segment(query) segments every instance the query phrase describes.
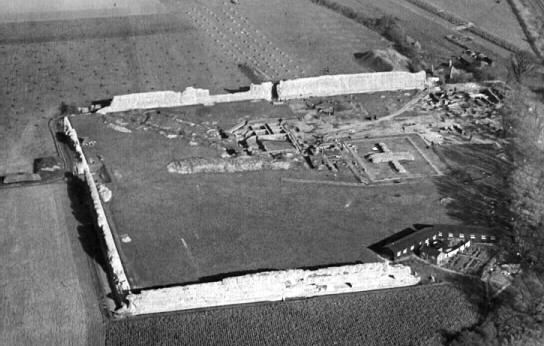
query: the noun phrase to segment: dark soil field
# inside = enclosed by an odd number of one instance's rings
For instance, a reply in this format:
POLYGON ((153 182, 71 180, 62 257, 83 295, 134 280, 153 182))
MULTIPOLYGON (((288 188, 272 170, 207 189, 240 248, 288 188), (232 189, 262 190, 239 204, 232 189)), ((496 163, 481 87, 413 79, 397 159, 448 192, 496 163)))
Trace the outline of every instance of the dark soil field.
MULTIPOLYGON (((169 139, 151 131, 126 134, 114 131, 105 125, 100 115, 73 117, 73 123, 80 136, 97 142, 92 148, 86 147, 88 157, 97 161, 100 154, 113 179, 111 186, 113 197, 110 208, 117 235, 128 235, 132 241, 125 243, 118 241, 132 287, 147 287, 215 279, 223 275, 259 270, 322 266, 361 261, 379 261, 368 246, 415 223, 446 223, 451 222, 439 201, 440 197, 431 178, 390 186, 348 187, 288 181, 284 178, 303 179, 323 179, 320 173, 303 168, 289 171, 264 171, 228 174, 200 174, 187 176, 168 173, 166 165, 173 160, 196 156, 219 156, 215 150, 205 146, 190 146, 186 138, 169 139)), ((236 123, 241 114, 258 114, 251 118, 292 116, 288 108, 269 105, 263 102, 180 109, 188 120, 196 121, 195 116, 210 122, 218 121, 226 125, 236 123)))
POLYGON ((167 314, 160 316, 135 318, 112 322, 108 327, 106 345, 141 345, 156 344, 160 338, 160 344, 220 345, 407 345, 441 345, 442 337, 475 323, 479 317, 479 313, 468 296, 450 284, 430 286, 420 286, 391 290, 322 297, 304 300, 239 307, 233 307, 202 311, 167 314))

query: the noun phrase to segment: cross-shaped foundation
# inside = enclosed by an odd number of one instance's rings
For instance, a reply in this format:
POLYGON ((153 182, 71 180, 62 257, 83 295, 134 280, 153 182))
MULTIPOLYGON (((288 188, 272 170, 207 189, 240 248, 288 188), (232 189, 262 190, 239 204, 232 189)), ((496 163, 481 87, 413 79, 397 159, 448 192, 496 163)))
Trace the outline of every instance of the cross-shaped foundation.
POLYGON ((381 142, 376 145, 381 152, 377 153, 372 153, 367 156, 367 158, 370 162, 377 163, 389 163, 394 169, 400 173, 409 173, 399 161, 411 161, 415 160, 413 154, 409 152, 393 152, 389 149, 385 143, 381 142))

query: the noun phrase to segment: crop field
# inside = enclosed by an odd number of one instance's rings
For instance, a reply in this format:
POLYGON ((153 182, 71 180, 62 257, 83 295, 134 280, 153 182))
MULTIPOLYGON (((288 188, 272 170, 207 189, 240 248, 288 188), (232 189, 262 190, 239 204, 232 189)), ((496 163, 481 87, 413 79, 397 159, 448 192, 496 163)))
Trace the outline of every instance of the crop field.
POLYGON ((74 199, 70 200, 66 185, 59 184, 13 189, 0 190, 0 229, 2 233, 0 239, 0 282, 0 344, 4 345, 43 344, 58 345, 79 344, 99 344, 102 337, 101 325, 102 319, 94 283, 91 274, 94 269, 90 264, 90 259, 81 244, 86 237, 85 232, 92 232, 92 228, 84 225, 92 221, 77 212, 79 202, 74 199), (77 214, 77 219, 72 213, 77 214))
POLYGON ((332 74, 368 72, 354 61, 353 54, 359 52, 387 47, 391 44, 373 31, 346 18, 334 12, 306 1, 287 2, 279 0, 260 0, 248 2, 246 6, 240 6, 239 11, 249 18, 250 22, 258 26, 268 33, 277 46, 289 51, 300 61, 304 62, 308 75, 332 74))
MULTIPOLYGON (((369 0, 335 0, 334 2, 347 6, 358 12, 376 17, 387 15, 397 18, 407 34, 419 41, 423 49, 427 54, 426 59, 436 64, 442 63, 449 60, 453 56, 459 55, 463 49, 447 40, 444 36, 454 34, 460 34, 455 29, 453 24, 430 13, 416 6, 405 0, 386 0, 377 2, 369 0)), ((473 49, 484 53, 497 59, 501 59, 508 58, 512 53, 487 41, 471 33, 463 32, 463 34, 469 37, 472 41, 470 45, 473 49)))
POLYGON ((484 1, 472 0, 458 1, 436 0, 424 0, 444 10, 448 11, 457 15, 464 19, 473 23, 485 30, 498 36, 523 49, 530 51, 530 47, 521 26, 511 8, 508 1, 484 1))
MULTIPOLYGON (((233 59, 258 68, 273 79, 280 79, 329 74, 365 72, 363 68, 354 62, 353 53, 371 49, 387 47, 389 43, 377 34, 331 11, 304 1, 286 2, 274 0, 275 1, 253 1, 234 6, 228 1, 210 1, 205 6, 198 5, 191 8, 189 14, 197 26, 210 37, 218 48, 233 59)), ((173 6, 182 7, 178 3, 173 6)), ((183 5, 184 10, 188 6, 183 5)))
POLYGON ((163 343, 210 345, 230 344, 243 345, 307 345, 328 344, 391 345, 441 345, 441 333, 447 334, 469 326, 478 320, 479 314, 464 293, 451 285, 435 285, 331 296, 286 302, 239 307, 230 307, 211 310, 168 314, 160 316, 136 318, 112 322, 107 330, 106 345, 146 345, 154 342, 160 337, 163 343))
POLYGON ((84 0, 58 1, 36 1, 14 2, 10 0, 0 0, 2 11, 0 15, 0 22, 14 22, 37 21, 43 21, 59 19, 70 19, 112 17, 158 13, 167 11, 165 6, 161 4, 160 0, 96 0, 91 2, 84 0))
MULTIPOLYGON (((190 137, 170 139, 151 130, 128 133, 117 132, 107 126, 99 115, 73 117, 73 123, 80 137, 97 142, 93 147, 84 147, 89 158, 97 162, 99 154, 113 179, 111 186, 114 196, 109 207, 118 238, 130 238, 130 242, 118 242, 129 279, 134 287, 145 287, 213 279, 223 275, 259 270, 322 266, 361 261, 365 262, 379 260, 366 246, 415 223, 448 223, 447 211, 439 205, 440 198, 430 178, 411 183, 377 187, 350 187, 297 182, 289 179, 322 179, 319 172, 303 168, 285 171, 267 171, 221 174, 180 175, 169 173, 165 167, 170 161, 190 157, 218 155, 214 148, 189 145, 190 137)), ((222 126, 237 123, 241 114, 253 115, 249 118, 276 117, 289 118, 292 114, 287 106, 272 106, 264 102, 180 108, 184 121, 204 121, 222 126)))

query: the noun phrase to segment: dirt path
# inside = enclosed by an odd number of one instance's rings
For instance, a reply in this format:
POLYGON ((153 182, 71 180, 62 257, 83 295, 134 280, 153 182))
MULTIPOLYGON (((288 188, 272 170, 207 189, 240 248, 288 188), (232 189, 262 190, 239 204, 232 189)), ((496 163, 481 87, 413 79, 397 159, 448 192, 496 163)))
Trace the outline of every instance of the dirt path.
POLYGON ((77 232, 81 230, 81 226, 71 212, 71 204, 65 184, 56 184, 0 191, 0 307, 0 345, 64 345, 97 344, 103 343, 100 331, 102 321, 86 255, 77 239, 77 232))

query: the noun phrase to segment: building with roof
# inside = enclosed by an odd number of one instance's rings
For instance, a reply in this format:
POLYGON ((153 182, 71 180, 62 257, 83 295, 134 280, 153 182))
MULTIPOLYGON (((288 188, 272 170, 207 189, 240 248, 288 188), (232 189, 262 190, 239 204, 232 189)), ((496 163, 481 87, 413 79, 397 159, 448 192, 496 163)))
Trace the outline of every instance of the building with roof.
POLYGON ((419 255, 420 250, 426 250, 427 256, 433 257, 433 253, 437 252, 434 256, 438 259, 439 252, 450 253, 445 249, 455 249, 450 246, 432 246, 441 243, 451 242, 455 240, 459 243, 467 244, 469 241, 473 243, 479 242, 488 243, 496 242, 497 238, 495 231, 486 227, 458 225, 414 225, 414 227, 408 228, 370 246, 370 248, 381 256, 390 260, 396 260, 410 255, 415 253, 419 255), (436 251, 430 249, 436 247, 436 251))

